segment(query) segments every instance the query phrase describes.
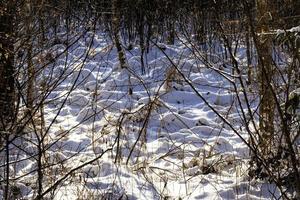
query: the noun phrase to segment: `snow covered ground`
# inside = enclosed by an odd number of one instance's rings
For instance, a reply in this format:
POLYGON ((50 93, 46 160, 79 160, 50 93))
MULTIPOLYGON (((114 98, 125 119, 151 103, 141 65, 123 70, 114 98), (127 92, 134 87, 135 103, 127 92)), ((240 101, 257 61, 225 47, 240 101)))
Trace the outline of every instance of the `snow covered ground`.
MULTIPOLYGON (((42 77, 50 83, 60 80, 48 96, 45 106, 45 115, 46 125, 51 127, 45 137, 46 150, 43 162, 49 165, 44 171, 43 181, 45 190, 66 174, 72 171, 51 195, 54 200, 89 199, 256 199, 269 199, 279 194, 273 185, 249 179, 247 173, 249 154, 248 148, 242 141, 204 102, 176 71, 165 54, 172 60, 213 108, 227 118, 234 127, 240 128, 239 114, 236 104, 236 98, 228 81, 214 70, 207 68, 196 59, 188 48, 179 41, 174 45, 159 44, 161 49, 154 45, 144 57, 146 70, 145 74, 141 74, 140 49, 134 46, 132 50, 125 51, 130 69, 120 69, 117 53, 107 35, 100 33, 95 36, 90 50, 91 37, 79 40, 70 50, 68 55, 64 54, 44 72, 42 77), (71 171, 81 165, 80 169, 71 171)), ((24 184, 32 177, 31 182, 36 183, 36 173, 32 173, 19 181, 23 196, 31 197, 35 192, 34 184, 24 184)), ((26 160, 17 167, 17 176, 28 173, 37 168, 35 160, 26 160)), ((36 151, 35 146, 26 142, 26 152, 36 151)), ((64 46, 59 44, 53 47, 58 52, 63 52, 64 46)), ((242 60, 245 54, 242 48, 238 59, 242 60)), ((247 136, 242 128, 239 133, 247 140, 247 136)), ((228 72, 232 69, 221 69, 228 72)))

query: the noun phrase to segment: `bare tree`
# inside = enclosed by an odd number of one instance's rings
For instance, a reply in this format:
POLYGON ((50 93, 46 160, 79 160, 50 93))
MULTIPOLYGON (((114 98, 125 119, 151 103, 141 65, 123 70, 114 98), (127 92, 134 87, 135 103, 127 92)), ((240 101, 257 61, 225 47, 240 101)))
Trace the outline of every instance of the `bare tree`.
POLYGON ((259 67, 258 78, 260 85, 259 94, 261 99, 260 112, 260 146, 265 155, 266 155, 270 152, 274 136, 274 114, 275 104, 273 95, 270 82, 271 83, 274 76, 274 68, 272 62, 272 47, 271 38, 269 34, 270 30, 269 26, 272 19, 271 5, 271 1, 265 0, 257 1, 257 28, 256 33, 258 34, 256 46, 258 53, 258 69, 259 67))
POLYGON ((127 68, 128 66, 125 52, 123 47, 122 46, 120 34, 121 19, 122 1, 120 0, 113 0, 112 3, 112 27, 113 39, 118 52, 118 55, 121 69, 122 68, 127 68))
MULTIPOLYGON (((0 22, 1 26, 0 37, 0 138, 0 147, 5 146, 6 156, 5 162, 8 163, 10 159, 10 152, 9 148, 10 140, 12 137, 12 124, 15 118, 15 111, 14 106, 15 102, 14 91, 14 45, 14 20, 16 12, 15 9, 15 1, 1 1, 0 6, 0 22)), ((5 178, 6 180, 4 192, 4 199, 10 198, 9 190, 10 186, 9 178, 10 176, 10 170, 8 164, 5 170, 5 178)))

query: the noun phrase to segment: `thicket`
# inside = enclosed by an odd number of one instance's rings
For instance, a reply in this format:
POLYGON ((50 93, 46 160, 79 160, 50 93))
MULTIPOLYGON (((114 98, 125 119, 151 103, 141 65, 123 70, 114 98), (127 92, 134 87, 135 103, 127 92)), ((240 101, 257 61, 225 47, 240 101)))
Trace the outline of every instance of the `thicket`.
MULTIPOLYGON (((55 188, 77 169, 62 173, 62 178, 57 181, 53 180, 47 189, 43 184, 45 171, 53 166, 43 161, 48 148, 58 141, 48 141, 48 133, 57 116, 46 126, 44 118, 44 105, 48 96, 68 76, 64 70, 59 77, 43 77, 43 71, 51 65, 54 74, 57 59, 76 48, 76 42, 90 33, 96 34, 100 31, 108 33, 118 49, 118 53, 129 51, 136 45, 140 48, 141 74, 147 73, 147 65, 145 57, 150 48, 158 48, 164 52, 159 43, 173 44, 184 39, 194 53, 194 58, 203 63, 207 68, 211 68, 224 77, 224 71, 215 69, 216 63, 222 67, 230 67, 231 71, 230 80, 237 99, 237 105, 241 113, 241 122, 250 139, 246 141, 228 120, 212 107, 208 105, 248 146, 252 157, 249 175, 256 178, 266 178, 276 183, 285 198, 289 198, 289 192, 295 191, 298 199, 300 194, 299 157, 299 109, 299 47, 299 30, 291 28, 299 25, 300 5, 298 0, 241 1, 189 1, 147 0, 82 1, 62 0, 43 1, 27 0, 23 1, 10 0, 1 2, 0 13, 1 32, 0 39, 1 44, 0 73, 0 100, 1 162, 1 186, 4 191, 4 199, 12 199, 14 194, 13 182, 22 177, 15 177, 10 167, 21 161, 12 151, 16 148, 27 155, 25 159, 32 159, 36 161, 37 183, 36 199, 41 199, 55 188), (242 43, 247 50, 247 63, 241 63, 236 59, 237 47, 242 43), (32 152, 28 152, 23 149, 24 141, 33 143, 37 148, 32 152), (58 53, 51 48, 57 45, 65 45, 65 51, 58 53), (261 104, 253 111, 252 98, 260 99, 261 104), (212 54, 218 55, 221 59, 216 61, 212 54), (226 52, 219 53, 220 48, 226 52)), ((201 99, 205 100, 177 65, 166 54, 173 68, 172 74, 177 73, 194 91, 201 99)), ((84 55, 83 63, 89 57, 90 47, 84 55)), ((76 87, 75 82, 63 102, 66 101, 72 90, 76 87)), ((93 43, 92 35, 88 41, 91 47, 93 43)), ((123 54, 119 60, 125 59, 123 54)), ((94 159, 101 158, 102 154, 94 159)), ((67 131, 63 131, 62 137, 67 131)), ((123 125, 121 120, 119 126, 123 125)))

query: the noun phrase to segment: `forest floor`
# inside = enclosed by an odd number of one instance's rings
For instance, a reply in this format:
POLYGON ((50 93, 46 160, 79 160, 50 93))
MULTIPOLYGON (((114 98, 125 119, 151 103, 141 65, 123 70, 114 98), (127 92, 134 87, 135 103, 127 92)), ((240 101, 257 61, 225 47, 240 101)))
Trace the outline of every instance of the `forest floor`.
MULTIPOLYGON (((61 80, 48 96, 44 109, 46 126, 51 126, 45 140, 48 148, 45 154, 45 161, 50 167, 44 170, 44 183, 46 188, 76 167, 82 165, 83 167, 73 172, 52 194, 55 200, 68 199, 99 199, 103 198, 118 199, 263 199, 269 199, 279 194, 274 185, 258 180, 251 180, 248 175, 249 150, 240 138, 208 107, 207 102, 236 128, 244 139, 249 139, 240 121, 240 114, 230 82, 214 69, 205 67, 196 57, 184 40, 178 41, 173 45, 158 43, 157 46, 151 43, 149 51, 144 54, 145 73, 142 73, 141 66, 140 48, 137 46, 125 51, 129 68, 120 69, 117 51, 104 33, 97 33, 91 45, 91 40, 84 38, 78 41, 70 50, 68 55, 64 54, 52 65, 51 64, 42 76, 47 79, 51 76, 51 81, 61 80), (170 60, 176 65, 194 87, 194 90, 174 68, 170 60), (101 158, 85 165, 86 163, 108 150, 101 158), (195 90, 205 98, 207 103, 197 95, 195 90)), ((19 170, 17 174, 21 175, 36 168, 35 162, 27 161, 25 168, 19 170)), ((245 61, 245 50, 241 45, 236 56, 240 63, 245 61)), ((226 72, 231 73, 231 66, 220 68, 217 54, 213 65, 226 72)), ((34 189, 24 184, 23 193, 29 197, 33 194, 34 189)), ((58 44, 51 48, 56 52, 62 52, 65 45, 58 44)), ((37 174, 32 174, 33 182, 37 174)), ((30 151, 30 145, 26 149, 30 151)))

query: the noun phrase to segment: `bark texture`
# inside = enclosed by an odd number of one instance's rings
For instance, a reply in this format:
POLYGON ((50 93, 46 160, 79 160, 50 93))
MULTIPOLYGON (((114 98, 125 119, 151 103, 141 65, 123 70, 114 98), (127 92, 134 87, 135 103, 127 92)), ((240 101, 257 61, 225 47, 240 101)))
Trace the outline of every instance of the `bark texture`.
POLYGON ((8 125, 12 122, 14 115, 14 57, 13 34, 13 8, 12 1, 5 1, 0 3, 0 22, 1 26, 0 33, 0 131, 6 131, 8 125))
POLYGON ((270 86, 272 79, 274 75, 274 71, 272 63, 272 43, 271 36, 267 33, 271 32, 269 26, 272 19, 272 14, 270 10, 271 3, 267 0, 257 1, 257 16, 258 22, 257 26, 258 40, 257 48, 258 54, 258 68, 259 66, 258 78, 260 85, 259 92, 261 100, 261 103, 259 111, 260 115, 260 146, 263 154, 267 155, 271 150, 274 134, 274 117, 275 101, 270 86))

